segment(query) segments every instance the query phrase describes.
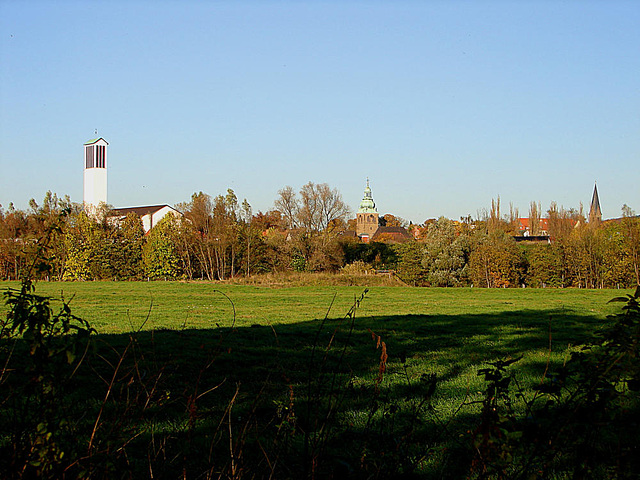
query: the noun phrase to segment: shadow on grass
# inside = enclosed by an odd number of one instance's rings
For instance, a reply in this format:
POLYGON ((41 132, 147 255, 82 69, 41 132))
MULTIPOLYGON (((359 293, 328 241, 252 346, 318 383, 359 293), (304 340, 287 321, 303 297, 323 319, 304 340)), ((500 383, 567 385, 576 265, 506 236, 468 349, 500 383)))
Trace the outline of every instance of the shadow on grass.
MULTIPOLYGON (((479 420, 479 401, 485 385, 476 370, 497 358, 525 356, 512 370, 530 385, 540 381, 546 369, 561 364, 568 346, 588 342, 604 320, 567 311, 541 311, 523 310, 501 314, 445 316, 405 315, 353 318, 251 327, 145 331, 127 334, 95 336, 95 350, 66 384, 61 404, 65 404, 75 429, 70 475, 84 470, 93 478, 117 476, 139 478, 293 478, 462 478, 469 473, 472 452, 469 432, 479 420)), ((6 382, 7 392, 21 392, 23 378, 12 377, 6 382)), ((17 344, 10 367, 19 372, 22 345, 17 344)), ((17 414, 4 406, 2 423, 5 428, 17 414)), ((4 452, 10 451, 7 435, 2 439, 4 452)))

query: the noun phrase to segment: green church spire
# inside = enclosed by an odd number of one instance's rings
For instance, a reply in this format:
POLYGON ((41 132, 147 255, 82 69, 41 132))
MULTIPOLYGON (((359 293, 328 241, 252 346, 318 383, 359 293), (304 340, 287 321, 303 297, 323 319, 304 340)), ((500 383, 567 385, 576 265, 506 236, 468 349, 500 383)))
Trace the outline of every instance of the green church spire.
POLYGON ((371 189, 369 185, 369 180, 367 177, 367 182, 366 187, 364 191, 364 196, 360 204, 359 208, 358 213, 377 213, 376 205, 372 197, 371 189))

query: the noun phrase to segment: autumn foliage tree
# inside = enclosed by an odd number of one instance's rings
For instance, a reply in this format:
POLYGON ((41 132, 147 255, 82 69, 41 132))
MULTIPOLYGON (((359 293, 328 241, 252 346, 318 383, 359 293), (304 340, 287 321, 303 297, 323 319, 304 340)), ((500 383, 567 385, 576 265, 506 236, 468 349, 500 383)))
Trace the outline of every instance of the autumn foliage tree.
MULTIPOLYGON (((279 191, 273 206, 279 211, 288 231, 285 236, 287 243, 279 245, 279 251, 287 253, 291 260, 289 264, 291 269, 298 270, 321 271, 335 271, 343 265, 344 253, 340 246, 337 234, 344 228, 349 210, 338 190, 325 183, 317 184, 310 182, 303 186, 297 195, 291 186, 285 187, 279 191)), ((271 240, 276 241, 278 236, 272 236, 271 240)))
POLYGON ((512 237, 502 232, 497 231, 490 234, 478 233, 473 239, 474 243, 469 259, 469 276, 474 285, 481 287, 493 288, 508 287, 518 287, 521 283, 524 271, 524 259, 521 251, 512 237))
POLYGON ((177 221, 172 215, 164 218, 150 231, 147 239, 142 250, 142 254, 144 269, 144 275, 150 279, 174 279, 180 277, 180 261, 174 241, 175 237, 174 233, 177 226, 177 221))
POLYGON ((424 247, 422 263, 426 270, 426 275, 429 285, 446 287, 459 285, 463 282, 466 275, 466 262, 465 253, 469 246, 466 236, 460 236, 453 222, 441 216, 437 222, 431 224, 423 241, 424 247))
POLYGON ((621 230, 623 238, 624 251, 633 270, 636 285, 640 285, 640 217, 635 215, 635 213, 626 203, 622 208, 623 217, 621 223, 621 230))
MULTIPOLYGON (((511 204, 507 215, 502 213, 499 196, 475 221, 470 215, 454 222, 445 218, 428 220, 415 227, 416 239, 401 245, 393 245, 395 237, 380 235, 375 243, 365 244, 349 232, 348 209, 338 190, 325 183, 308 182, 297 193, 290 185, 278 191, 273 210, 254 214, 248 201, 239 202, 233 190, 213 197, 203 192, 194 193, 189 201, 175 206, 182 214, 145 234, 139 218, 133 214, 124 219, 112 217, 107 206, 87 216, 81 206, 48 191, 40 203, 30 200, 28 211, 0 207, 0 279, 18 279, 37 249, 47 258, 47 268, 37 273, 43 279, 86 280, 132 280, 147 278, 223 280, 260 273, 289 271, 336 272, 349 263, 364 262, 374 269, 392 269, 410 285, 510 287, 518 286, 600 288, 634 286, 640 279, 640 219, 625 204, 622 218, 594 225, 586 222, 581 209, 565 209, 552 202, 547 212, 548 244, 515 243, 514 236, 519 234, 517 211, 511 204), (49 239, 46 247, 38 243, 45 231, 49 239)), ((531 202, 529 215, 530 234, 539 233, 541 205, 531 202)), ((407 221, 387 213, 381 220, 389 226, 405 226, 407 221)))
POLYGON ((11 203, 6 211, 0 208, 0 273, 2 278, 15 279, 19 278, 27 262, 23 253, 26 236, 28 232, 28 223, 27 216, 24 211, 16 210, 11 203))

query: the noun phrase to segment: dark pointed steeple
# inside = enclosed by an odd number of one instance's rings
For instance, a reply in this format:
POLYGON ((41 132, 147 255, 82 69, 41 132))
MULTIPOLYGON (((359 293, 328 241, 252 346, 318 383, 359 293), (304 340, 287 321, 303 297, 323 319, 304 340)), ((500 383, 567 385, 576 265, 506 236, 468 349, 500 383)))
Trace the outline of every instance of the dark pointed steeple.
POLYGON ((598 223, 602 221, 602 216, 598 193, 597 189, 597 185, 598 184, 594 185, 594 190, 592 198, 591 203, 589 214, 589 223, 598 223))

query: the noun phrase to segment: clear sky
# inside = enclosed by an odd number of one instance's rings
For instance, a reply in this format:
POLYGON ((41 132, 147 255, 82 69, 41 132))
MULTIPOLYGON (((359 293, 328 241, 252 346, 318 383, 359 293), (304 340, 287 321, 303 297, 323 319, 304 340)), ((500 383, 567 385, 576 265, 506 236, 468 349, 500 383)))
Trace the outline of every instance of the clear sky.
POLYGON ((640 214, 640 2, 634 1, 227 1, 0 1, 0 204, 26 208, 30 197, 40 201, 48 189, 82 202, 83 143, 98 134, 109 142, 109 202, 117 207, 184 202, 197 190, 217 196, 232 187, 241 202, 246 197, 255 211, 271 209, 278 190, 289 184, 296 189, 310 181, 337 187, 355 212, 368 176, 380 214, 392 213, 417 223, 443 215, 454 219, 486 209, 499 194, 505 212, 511 201, 526 217, 530 201, 539 201, 545 211, 552 200, 566 207, 588 206, 596 180, 604 217, 617 217, 624 202, 640 214))

